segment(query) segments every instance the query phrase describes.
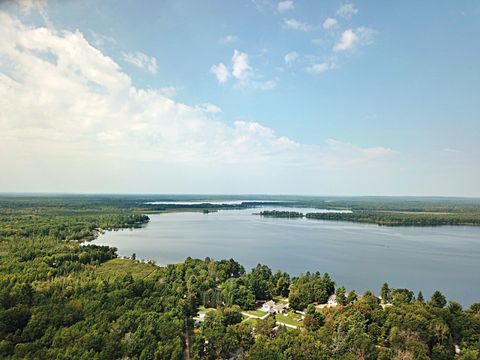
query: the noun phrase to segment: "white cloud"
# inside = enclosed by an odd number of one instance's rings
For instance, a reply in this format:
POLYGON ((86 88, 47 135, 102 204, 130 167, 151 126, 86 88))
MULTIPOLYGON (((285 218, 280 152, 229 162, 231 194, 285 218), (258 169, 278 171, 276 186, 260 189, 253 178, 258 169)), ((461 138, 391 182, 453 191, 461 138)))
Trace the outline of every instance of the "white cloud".
POLYGON ((261 77, 254 70, 249 61, 249 57, 247 53, 235 49, 231 59, 231 65, 229 69, 225 64, 221 63, 212 66, 210 70, 216 77, 219 83, 226 83, 230 75, 236 80, 234 87, 238 89, 245 88, 249 88, 261 90, 268 90, 272 89, 276 86, 278 79, 260 81, 261 77))
MULTIPOLYGON (((390 155, 392 151, 383 147, 362 148, 346 143, 332 141, 324 145, 306 145, 276 134, 274 130, 253 121, 238 121, 228 123, 219 118, 222 109, 208 102, 191 106, 174 100, 175 87, 145 89, 134 87, 131 79, 114 60, 91 45, 79 30, 75 32, 27 26, 7 14, 0 12, 0 131, 0 167, 9 171, 0 178, 1 188, 18 189, 17 182, 34 176, 37 184, 42 170, 49 172, 44 184, 63 184, 61 189, 68 189, 69 179, 77 183, 91 180, 90 169, 98 169, 98 174, 109 176, 107 169, 124 169, 125 181, 137 184, 131 168, 144 169, 148 166, 163 169, 182 165, 195 168, 231 164, 248 167, 258 164, 283 167, 303 165, 307 169, 349 166, 356 163, 377 165, 378 161, 390 155)), ((236 50, 232 59, 233 77, 254 87, 273 87, 277 80, 258 81, 245 53, 236 50)), ((92 183, 93 189, 97 189, 98 178, 92 183)), ((109 182, 105 189, 112 189, 109 182)))
POLYGON ((287 29, 301 31, 307 32, 312 31, 314 31, 317 27, 313 25, 310 25, 306 23, 299 21, 295 19, 284 19, 284 27, 287 29))
POLYGON ((343 32, 340 39, 334 46, 334 51, 351 51, 356 49, 360 46, 370 44, 372 41, 375 31, 372 29, 364 27, 360 27, 354 30, 352 29, 348 29, 343 32))
POLYGON ((296 61, 299 56, 299 54, 297 52, 293 51, 288 53, 284 56, 284 58, 285 64, 289 65, 296 61))
POLYGON ((157 62, 155 57, 149 56, 141 52, 124 52, 123 55, 123 60, 139 68, 147 71, 152 74, 156 74, 158 70, 157 62))
POLYGON ((323 25, 322 25, 325 30, 328 30, 336 26, 338 23, 336 19, 328 17, 323 23, 323 25))
POLYGON ((285 12, 294 9, 294 5, 293 1, 289 0, 284 0, 286 1, 280 1, 277 6, 277 11, 281 13, 281 12, 285 12))
POLYGON ((212 73, 216 76, 217 80, 220 83, 226 83, 230 75, 228 68, 222 63, 217 64, 219 65, 214 65, 210 68, 210 72, 212 73))
POLYGON ((232 75, 243 85, 247 84, 252 76, 253 71, 249 63, 249 59, 248 54, 234 49, 234 53, 232 57, 232 75))
POLYGON ((178 89, 177 87, 173 86, 169 86, 165 87, 158 89, 160 93, 168 97, 174 97, 177 95, 178 89))
POLYGON ((338 8, 336 13, 337 15, 346 19, 350 19, 350 18, 358 13, 358 11, 352 3, 346 3, 344 4, 343 4, 338 8))
POLYGON ((335 68, 337 64, 333 61, 325 61, 327 62, 317 63, 312 65, 306 68, 306 72, 313 74, 319 74, 335 68))
POLYGON ((234 35, 228 35, 219 40, 221 43, 226 44, 234 43, 234 42, 238 41, 238 37, 234 35))
POLYGON ((352 49, 356 44, 359 40, 358 36, 352 29, 348 29, 343 32, 339 41, 335 44, 334 49, 336 51, 343 51, 352 49))
POLYGON ((207 113, 211 113, 212 114, 216 113, 220 113, 223 111, 219 107, 213 104, 209 103, 203 103, 196 107, 199 109, 207 113))

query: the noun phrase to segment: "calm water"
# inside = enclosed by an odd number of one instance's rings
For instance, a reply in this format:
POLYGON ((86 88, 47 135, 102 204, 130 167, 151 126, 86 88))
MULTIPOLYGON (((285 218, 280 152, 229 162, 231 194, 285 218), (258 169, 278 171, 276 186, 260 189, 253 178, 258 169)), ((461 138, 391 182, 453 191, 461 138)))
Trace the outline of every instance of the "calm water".
MULTIPOLYGON (((480 227, 430 227, 426 228, 382 227, 375 225, 301 219, 289 219, 267 218, 251 215, 262 210, 258 208, 246 210, 230 210, 207 214, 197 213, 179 213, 150 215, 151 221, 143 228, 139 229, 108 232, 97 239, 96 244, 116 246, 120 256, 136 254, 139 259, 154 259, 160 265, 182 261, 189 256, 199 258, 210 257, 216 259, 233 258, 249 269, 259 263, 268 264, 273 270, 281 269, 293 274, 309 271, 328 272, 337 283, 360 292, 370 289, 378 293, 382 283, 386 281, 393 287, 406 287, 416 292, 421 289, 428 298, 433 290, 439 289, 450 299, 466 305, 480 301, 480 227)), ((313 209, 293 209, 306 213, 313 209)))

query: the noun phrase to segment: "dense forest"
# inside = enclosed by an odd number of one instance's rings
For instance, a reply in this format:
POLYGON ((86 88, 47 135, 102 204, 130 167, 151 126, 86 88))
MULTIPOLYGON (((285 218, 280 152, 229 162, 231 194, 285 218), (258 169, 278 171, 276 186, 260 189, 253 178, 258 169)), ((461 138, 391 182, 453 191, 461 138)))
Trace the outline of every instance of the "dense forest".
POLYGON ((332 212, 326 213, 309 213, 304 216, 309 219, 326 220, 372 223, 380 225, 395 226, 428 226, 451 225, 480 225, 480 213, 443 213, 421 212, 408 212, 364 211, 354 211, 350 213, 336 213, 332 212))
POLYGON ((287 218, 300 218, 304 217, 304 214, 300 212, 290 211, 283 211, 273 210, 269 211, 265 210, 267 211, 260 211, 259 215, 267 217, 287 218))
POLYGON ((386 283, 373 293, 357 294, 337 285, 328 273, 311 272, 295 276, 260 265, 248 271, 234 260, 193 259, 188 257, 184 262, 161 267, 135 259, 134 253, 129 259, 119 259, 114 248, 93 245, 86 242, 103 230, 137 227, 148 221, 140 201, 129 197, 48 197, 0 198, 0 358, 11 359, 339 359, 480 359, 480 302, 465 309, 457 302, 450 302, 438 291, 425 298, 422 293, 415 295, 407 289, 392 289, 386 283), (289 306, 280 313, 264 313, 258 308, 269 299, 289 306), (336 306, 326 306, 335 294, 336 306), (205 313, 202 322, 196 321, 200 312, 205 313))
POLYGON ((303 218, 320 220, 343 221, 369 223, 388 226, 429 226, 452 225, 480 225, 480 213, 444 213, 422 212, 379 211, 354 210, 351 212, 315 212, 304 214, 300 212, 292 211, 265 210, 258 214, 265 217, 288 218, 303 218))

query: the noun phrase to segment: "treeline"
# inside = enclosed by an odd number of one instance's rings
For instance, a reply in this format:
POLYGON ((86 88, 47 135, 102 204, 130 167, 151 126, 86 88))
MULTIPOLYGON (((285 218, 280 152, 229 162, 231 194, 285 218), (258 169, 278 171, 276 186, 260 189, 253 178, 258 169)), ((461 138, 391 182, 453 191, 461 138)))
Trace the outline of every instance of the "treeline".
POLYGON ((390 212, 356 211, 349 213, 309 213, 304 216, 310 219, 324 220, 345 221, 368 223, 372 223, 380 225, 393 226, 428 226, 451 225, 480 225, 480 213, 439 214, 437 213, 412 213, 390 212))
POLYGON ((398 212, 359 211, 347 212, 317 212, 304 214, 300 212, 270 210, 272 211, 263 211, 258 214, 265 217, 288 218, 304 218, 319 220, 343 221, 367 223, 389 226, 429 226, 452 225, 480 225, 480 213, 424 213, 418 212, 414 213, 398 212))
MULTIPOLYGON (((16 201, 11 198, 4 199, 0 198, 0 216, 2 221, 0 225, 0 237, 31 237, 35 236, 42 237, 50 237, 57 240, 91 240, 97 235, 98 231, 125 228, 136 228, 140 227, 149 221, 148 216, 133 208, 115 207, 109 199, 103 202, 95 200, 90 203, 84 200, 75 200, 70 203, 62 197, 58 199, 42 198, 26 199, 22 197, 16 201)), ((121 203, 118 199, 114 201, 115 205, 121 203)))
POLYGON ((303 218, 304 214, 299 212, 289 211, 276 211, 278 210, 266 211, 260 211, 259 215, 267 217, 287 218, 303 218))
POLYGON ((390 211, 413 212, 457 213, 480 213, 480 199, 476 198, 458 198, 436 197, 394 197, 390 196, 386 197, 372 197, 367 196, 363 197, 295 197, 293 205, 296 206, 321 208, 330 209, 345 209, 363 211, 390 211))

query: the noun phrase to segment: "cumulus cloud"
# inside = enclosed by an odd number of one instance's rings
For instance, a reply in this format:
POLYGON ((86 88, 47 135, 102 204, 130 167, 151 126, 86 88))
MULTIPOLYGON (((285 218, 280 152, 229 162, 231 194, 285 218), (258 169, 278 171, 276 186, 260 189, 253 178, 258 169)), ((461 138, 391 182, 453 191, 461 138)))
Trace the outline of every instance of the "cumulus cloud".
POLYGON ((219 65, 214 65, 210 68, 210 72, 215 75, 216 78, 219 83, 226 83, 230 75, 228 68, 222 63, 217 64, 219 65))
POLYGON ((293 1, 289 0, 284 0, 286 1, 280 1, 277 6, 277 11, 281 13, 284 12, 295 9, 294 8, 294 4, 293 1))
POLYGON ((360 27, 356 29, 348 29, 343 32, 338 42, 334 46, 333 50, 338 52, 339 51, 351 51, 356 49, 360 46, 370 44, 376 32, 372 29, 364 27, 360 27))
POLYGON ((234 49, 234 53, 232 57, 232 75, 237 79, 238 79, 241 84, 247 84, 251 77, 253 73, 253 71, 249 63, 249 59, 248 54, 234 49))
POLYGON ((288 53, 284 56, 284 60, 286 65, 289 65, 296 61, 299 56, 299 54, 297 52, 293 51, 288 53))
MULTIPOLYGON (((285 136, 277 135, 274 130, 254 121, 225 122, 220 117, 221 109, 213 103, 190 105, 173 100, 174 88, 156 88, 146 89, 135 87, 129 75, 123 71, 116 61, 91 45, 80 32, 28 26, 11 16, 0 12, 0 121, 0 164, 19 174, 40 163, 48 163, 49 179, 71 171, 73 179, 78 179, 78 168, 76 164, 81 164, 83 171, 108 165, 128 168, 140 162, 148 162, 160 167, 181 164, 198 167, 225 164, 243 164, 247 166, 262 164, 285 166, 306 166, 310 169, 349 166, 353 164, 372 164, 392 154, 391 150, 381 147, 363 148, 333 140, 323 145, 301 144, 285 136)), ((235 51, 232 58, 232 76, 239 81, 249 81, 255 86, 275 86, 267 81, 255 83, 254 72, 245 53, 235 51)), ((5 185, 7 180, 3 176, 0 183, 5 185)))
POLYGON ((123 60, 139 68, 147 71, 153 74, 157 74, 158 68, 156 58, 137 51, 138 52, 123 52, 123 60))
POLYGON ((346 19, 350 19, 350 18, 358 13, 358 9, 351 3, 344 3, 338 8, 336 13, 337 15, 346 19))
POLYGON ((246 53, 235 49, 231 59, 231 66, 229 67, 222 63, 220 63, 211 67, 210 72, 215 75, 219 83, 226 83, 231 75, 235 81, 235 86, 237 89, 244 88, 249 88, 263 90, 269 90, 275 87, 278 79, 262 81, 259 80, 259 76, 250 64, 249 55, 246 53))
POLYGON ((323 23, 322 25, 325 30, 328 30, 335 27, 338 23, 336 19, 328 17, 323 23))

